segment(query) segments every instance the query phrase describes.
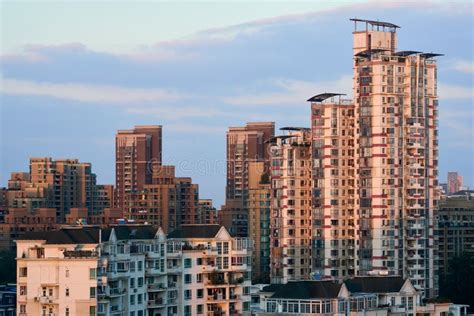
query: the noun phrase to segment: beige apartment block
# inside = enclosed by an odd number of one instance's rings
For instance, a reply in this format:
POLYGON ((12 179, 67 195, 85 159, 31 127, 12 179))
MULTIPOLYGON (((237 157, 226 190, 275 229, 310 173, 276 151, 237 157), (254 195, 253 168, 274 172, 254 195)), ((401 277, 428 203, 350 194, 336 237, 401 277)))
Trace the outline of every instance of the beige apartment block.
POLYGON ((360 212, 359 271, 360 275, 375 274, 399 275, 410 278, 414 286, 423 290, 426 297, 435 296, 434 235, 434 212, 437 207, 438 165, 438 105, 436 56, 440 54, 411 51, 399 51, 397 45, 397 25, 385 22, 353 19, 355 26, 353 34, 354 42, 354 99, 359 127, 359 176, 360 212))
POLYGON ((340 94, 326 93, 312 97, 308 100, 311 104, 312 171, 313 198, 312 202, 313 236, 313 276, 318 279, 333 279, 342 280, 348 277, 357 275, 358 268, 357 261, 357 251, 359 243, 358 233, 359 229, 358 212, 359 208, 358 171, 358 132, 355 107, 351 100, 343 99, 340 94))
POLYGON ((272 188, 272 193, 270 209, 270 236, 271 258, 270 275, 272 283, 287 283, 288 281, 309 279, 311 274, 312 258, 311 259, 312 235, 311 208, 311 134, 309 128, 295 128, 290 127, 281 129, 288 135, 274 137, 270 142, 271 166, 270 176, 272 188))

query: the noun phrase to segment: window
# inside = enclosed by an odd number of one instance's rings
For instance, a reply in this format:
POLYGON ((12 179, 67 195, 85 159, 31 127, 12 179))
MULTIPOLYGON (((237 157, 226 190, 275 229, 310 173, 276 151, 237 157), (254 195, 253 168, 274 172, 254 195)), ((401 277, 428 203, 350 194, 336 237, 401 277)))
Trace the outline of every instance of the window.
POLYGON ((130 272, 135 272, 135 262, 131 261, 133 262, 130 262, 130 272))
POLYGON ((139 277, 138 280, 138 287, 143 287, 144 282, 144 278, 143 277, 139 277))
POLYGON ((27 295, 27 286, 20 286, 20 295, 27 295))
POLYGON ((202 283, 203 281, 202 274, 197 274, 196 277, 196 282, 198 283, 202 283))
POLYGON ((244 287, 243 290, 243 295, 249 295, 250 293, 250 287, 244 287))
POLYGON ((243 311, 249 311, 250 309, 250 302, 244 302, 243 305, 243 311))
POLYGON ((90 298, 95 298, 96 296, 96 288, 94 287, 90 287, 90 298))
POLYGON ((23 267, 19 269, 19 276, 22 277, 27 277, 27 267, 23 267))
POLYGON ((130 278, 130 288, 135 288, 135 278, 130 278))
POLYGON ((67 316, 71 315, 69 313, 69 308, 66 308, 65 311, 65 315, 67 316))
POLYGON ((20 313, 22 313, 26 314, 26 305, 20 305, 20 313))
POLYGON ((130 305, 135 305, 135 295, 130 295, 130 305))
POLYGON ((197 314, 203 314, 203 306, 204 305, 201 304, 197 305, 196 310, 197 310, 197 314))
POLYGON ((70 292, 68 287, 67 289, 66 287, 65 292, 65 296, 68 297, 69 297, 70 292))
POLYGON ((51 288, 49 288, 48 293, 49 291, 49 296, 53 296, 53 289, 51 288))
POLYGON ((203 298, 203 289, 197 289, 197 298, 203 298))
POLYGON ((90 268, 89 270, 89 274, 90 280, 92 280, 96 279, 96 272, 97 274, 96 268, 90 268))
POLYGON ((192 283, 192 275, 190 274, 185 274, 185 284, 189 284, 192 283))
POLYGON ((191 290, 185 290, 184 293, 184 299, 187 300, 191 300, 192 296, 192 294, 191 290))
POLYGON ((184 308, 184 315, 187 316, 191 316, 191 307, 190 305, 186 305, 184 308))
POLYGON ((230 253, 229 252, 229 244, 228 242, 224 242, 223 245, 224 245, 224 249, 223 253, 226 254, 230 253))
POLYGON ((137 304, 139 304, 139 305, 143 303, 143 294, 138 294, 137 299, 137 304))
POLYGON ((95 316, 96 314, 96 306, 90 306, 89 308, 89 312, 90 316, 95 316))
POLYGON ((202 258, 197 258, 196 261, 196 265, 202 265, 202 258))
POLYGON ((138 261, 138 271, 142 271, 143 269, 143 262, 142 261, 138 261))
POLYGON ((187 258, 185 259, 184 260, 184 268, 191 268, 192 264, 192 259, 188 258, 187 258))

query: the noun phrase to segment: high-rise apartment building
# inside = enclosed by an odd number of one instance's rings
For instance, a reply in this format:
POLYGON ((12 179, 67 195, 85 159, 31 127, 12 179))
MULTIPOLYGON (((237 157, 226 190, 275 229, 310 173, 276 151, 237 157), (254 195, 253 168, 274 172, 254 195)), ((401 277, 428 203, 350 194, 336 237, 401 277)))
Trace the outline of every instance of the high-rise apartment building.
POLYGON ((269 156, 267 140, 274 136, 274 122, 252 122, 243 127, 230 127, 227 133, 227 172, 226 195, 226 199, 246 200, 248 193, 248 163, 254 161, 264 161, 267 168, 269 156))
POLYGON ((274 137, 270 140, 271 170, 270 177, 272 189, 270 211, 270 243, 271 259, 270 274, 272 283, 287 283, 288 281, 309 279, 311 274, 312 259, 311 254, 312 237, 311 204, 311 136, 309 128, 282 128, 288 135, 274 137))
POLYGON ((229 228, 232 234, 243 237, 248 235, 249 177, 249 162, 264 162, 264 173, 268 173, 269 165, 269 145, 265 142, 274 136, 274 122, 251 122, 242 127, 230 127, 227 133, 227 170, 226 193, 226 200, 221 212, 222 222, 225 226, 229 228))
POLYGON ((438 121, 437 78, 435 57, 439 54, 397 50, 397 26, 387 22, 353 19, 355 24, 353 53, 354 57, 354 100, 344 100, 340 94, 324 93, 311 98, 311 136, 305 137, 304 131, 297 141, 294 134, 275 138, 272 155, 271 264, 272 282, 284 283, 289 280, 312 278, 339 279, 360 275, 397 275, 410 278, 415 287, 422 289, 426 298, 436 295, 434 251, 434 221, 438 198, 438 150, 437 129, 438 121), (304 165, 310 167, 311 172, 293 170, 304 165))
POLYGON ((249 186, 248 227, 249 237, 254 243, 254 250, 252 258, 252 280, 256 283, 269 283, 270 271, 270 215, 271 187, 268 174, 264 172, 264 162, 249 162, 249 186))
POLYGON ((136 126, 131 130, 119 130, 116 135, 116 183, 115 206, 124 210, 126 203, 126 194, 142 190, 145 184, 152 184, 153 167, 162 165, 162 127, 157 125, 152 126, 136 126))
POLYGON ((344 279, 358 274, 357 257, 359 222, 358 158, 358 131, 355 107, 352 100, 343 99, 340 94, 326 93, 312 97, 308 100, 311 104, 312 173, 313 196, 312 200, 313 244, 313 272, 315 278, 330 277, 334 279, 344 279))
POLYGON ((438 147, 438 112, 437 71, 435 57, 440 54, 397 50, 397 25, 385 22, 353 19, 355 26, 354 37, 354 99, 359 131, 359 160, 358 164, 360 204, 359 274, 380 273, 410 277, 414 285, 424 290, 424 295, 428 297, 435 295, 434 258, 434 211, 437 207, 438 147))

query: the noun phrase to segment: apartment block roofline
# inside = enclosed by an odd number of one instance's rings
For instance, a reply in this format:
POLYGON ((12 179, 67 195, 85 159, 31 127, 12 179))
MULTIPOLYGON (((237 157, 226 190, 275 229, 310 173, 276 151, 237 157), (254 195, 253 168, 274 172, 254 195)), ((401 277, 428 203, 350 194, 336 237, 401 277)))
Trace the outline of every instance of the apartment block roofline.
POLYGON ((388 22, 379 21, 373 20, 360 19, 356 18, 351 18, 350 21, 354 21, 355 27, 355 31, 357 31, 357 23, 365 23, 366 25, 366 30, 367 30, 369 25, 373 27, 376 26, 378 31, 380 26, 381 28, 382 26, 384 32, 386 27, 394 30, 395 32, 396 28, 401 28, 401 27, 392 23, 388 22))
POLYGON ((337 96, 344 96, 347 94, 339 93, 329 93, 325 92, 314 96, 308 99, 307 102, 321 102, 329 98, 331 98, 337 96))
POLYGON ((310 130, 310 128, 304 127, 283 127, 279 129, 282 131, 306 131, 310 130))

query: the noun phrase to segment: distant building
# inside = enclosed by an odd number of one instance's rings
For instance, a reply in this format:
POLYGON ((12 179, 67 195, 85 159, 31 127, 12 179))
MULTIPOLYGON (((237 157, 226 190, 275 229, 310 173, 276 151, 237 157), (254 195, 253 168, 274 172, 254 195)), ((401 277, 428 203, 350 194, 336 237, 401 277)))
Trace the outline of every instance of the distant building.
POLYGON ((458 192, 463 185, 462 176, 461 176, 456 172, 448 172, 447 179, 447 186, 448 186, 447 190, 447 194, 450 195, 455 193, 458 192))
POLYGON ((13 316, 17 315, 16 312, 16 285, 12 285, 8 284, 9 285, 0 285, 0 316, 13 316))
POLYGON ((252 281, 258 283, 270 283, 270 220, 271 186, 268 174, 263 173, 264 162, 249 162, 249 198, 248 229, 249 237, 254 243, 254 250, 252 258, 252 281))
POLYGON ((64 224, 72 222, 76 223, 80 219, 86 222, 89 217, 101 218, 105 209, 110 209, 113 201, 113 185, 96 185, 96 176, 92 171, 91 163, 83 163, 76 159, 55 159, 48 157, 30 159, 30 172, 12 172, 6 189, 2 189, 0 209, 0 248, 13 247, 13 241, 24 233, 30 231, 34 231, 55 229, 64 224), (74 214, 70 214, 72 209, 79 209, 86 210, 81 213, 81 218, 76 218, 74 214))
POLYGON ((438 227, 436 233, 437 241, 438 263, 439 273, 440 277, 444 276, 448 271, 449 262, 450 258, 460 255, 465 252, 474 254, 474 191, 470 194, 463 194, 450 196, 446 200, 440 201, 438 213, 438 227))
POLYGON ((165 233, 167 233, 179 227, 183 224, 193 224, 198 222, 198 212, 199 192, 198 185, 193 183, 191 178, 175 176, 175 166, 157 166, 152 176, 152 182, 149 184, 144 184, 141 190, 137 190, 125 194, 126 200, 123 213, 125 218, 129 221, 136 223, 149 224, 162 227, 165 233))
POLYGON ((248 236, 249 170, 249 162, 264 162, 264 172, 268 172, 269 166, 269 145, 265 142, 274 135, 274 122, 251 122, 242 127, 229 127, 227 134, 227 149, 226 153, 227 159, 226 196, 225 205, 221 208, 222 216, 225 222, 232 221, 235 225, 228 227, 233 235, 245 237, 248 236))
POLYGON ((204 224, 217 224, 218 222, 218 212, 214 206, 213 205, 213 200, 211 199, 199 199, 198 203, 197 218, 197 222, 195 223, 204 224))
POLYGON ((127 194, 134 193, 144 189, 144 185, 152 183, 152 179, 153 167, 162 165, 162 127, 158 125, 153 125, 149 126, 136 126, 130 130, 119 130, 116 135, 115 139, 116 145, 116 183, 115 206, 123 210, 126 206, 126 198, 127 194))
POLYGON ((156 229, 148 225, 120 225, 101 230, 95 227, 65 228, 55 231, 30 233, 17 240, 17 286, 19 290, 17 301, 20 316, 33 315, 152 315, 220 315, 224 316, 249 315, 250 303, 250 277, 252 245, 251 240, 231 237, 225 228, 217 225, 185 225, 166 236, 161 229, 156 229))

